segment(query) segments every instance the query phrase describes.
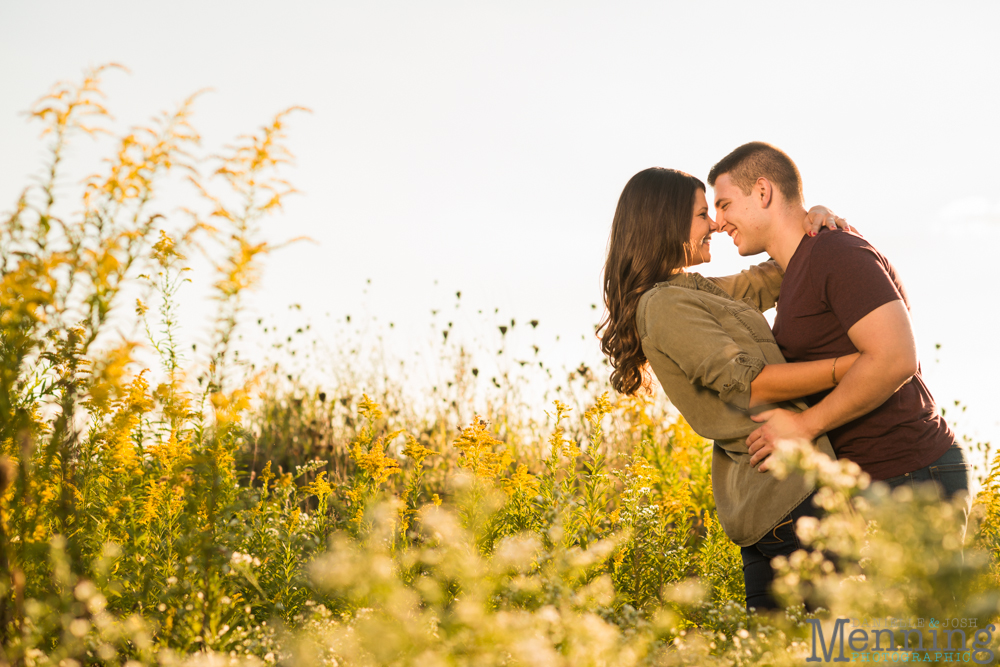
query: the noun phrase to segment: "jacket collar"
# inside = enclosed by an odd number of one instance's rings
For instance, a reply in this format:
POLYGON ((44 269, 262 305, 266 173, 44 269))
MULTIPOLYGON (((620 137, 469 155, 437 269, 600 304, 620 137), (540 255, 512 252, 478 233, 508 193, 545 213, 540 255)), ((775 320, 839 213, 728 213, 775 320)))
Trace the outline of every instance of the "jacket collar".
POLYGON ((689 272, 682 272, 670 276, 665 282, 670 285, 695 290, 706 291, 713 294, 727 299, 732 300, 732 296, 723 290, 715 284, 700 274, 689 272))

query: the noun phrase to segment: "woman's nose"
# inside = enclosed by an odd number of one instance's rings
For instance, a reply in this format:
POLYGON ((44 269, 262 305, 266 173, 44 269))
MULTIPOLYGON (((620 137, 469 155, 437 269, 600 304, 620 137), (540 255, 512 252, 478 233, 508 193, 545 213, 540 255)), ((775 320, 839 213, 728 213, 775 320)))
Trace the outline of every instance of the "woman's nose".
POLYGON ((714 220, 709 216, 709 223, 710 229, 713 233, 722 232, 723 224, 714 220))

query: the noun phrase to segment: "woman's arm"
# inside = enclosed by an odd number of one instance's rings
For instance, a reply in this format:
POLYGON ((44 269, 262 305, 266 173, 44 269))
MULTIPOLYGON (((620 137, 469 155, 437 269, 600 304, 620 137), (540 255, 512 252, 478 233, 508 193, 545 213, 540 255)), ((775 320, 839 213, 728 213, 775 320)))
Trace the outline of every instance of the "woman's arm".
POLYGON ((741 300, 751 303, 762 312, 774 307, 780 292, 780 288, 784 273, 783 269, 773 260, 769 260, 751 267, 733 275, 717 277, 707 277, 708 280, 737 300, 741 300))
POLYGON ((860 355, 856 353, 832 359, 782 364, 767 364, 751 382, 749 407, 753 408, 759 406, 808 396, 835 387, 860 355))
MULTIPOLYGON (((810 362, 767 364, 762 357, 744 351, 720 323, 716 316, 699 297, 699 292, 675 287, 658 289, 641 310, 645 326, 640 326, 644 346, 649 344, 673 361, 692 384, 714 391, 722 401, 746 412, 754 407, 810 395, 834 386, 834 359, 810 362)), ((855 354, 838 358, 836 365, 836 379, 838 383, 859 355, 855 354)))

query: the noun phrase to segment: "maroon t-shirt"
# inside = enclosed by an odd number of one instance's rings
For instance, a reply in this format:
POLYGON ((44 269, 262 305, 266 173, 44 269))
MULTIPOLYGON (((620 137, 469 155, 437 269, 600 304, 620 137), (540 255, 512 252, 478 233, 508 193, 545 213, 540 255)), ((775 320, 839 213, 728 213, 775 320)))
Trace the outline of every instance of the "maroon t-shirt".
MULTIPOLYGON (((863 238, 852 233, 823 231, 815 237, 804 237, 788 264, 782 285, 773 332, 782 353, 789 362, 828 359, 857 352, 847 333, 852 326, 879 306, 900 299, 909 307, 905 291, 889 261, 863 238)), ((882 405, 866 415, 830 431, 828 435, 838 457, 854 461, 877 481, 911 472, 933 463, 955 442, 955 436, 942 418, 918 370, 912 381, 904 385, 882 405)), ((805 398, 812 406, 827 395, 828 391, 805 398)))

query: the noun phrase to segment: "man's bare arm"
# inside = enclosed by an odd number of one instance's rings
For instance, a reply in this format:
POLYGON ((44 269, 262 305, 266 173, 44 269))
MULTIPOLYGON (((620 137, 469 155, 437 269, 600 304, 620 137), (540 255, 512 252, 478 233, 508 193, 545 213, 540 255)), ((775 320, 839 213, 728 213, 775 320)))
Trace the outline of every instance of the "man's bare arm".
POLYGON ((848 336, 859 351, 860 356, 838 386, 819 403, 802 414, 802 422, 812 438, 864 415, 879 407, 917 372, 918 360, 915 341, 908 311, 900 299, 879 307, 857 322, 848 332, 848 336))
POLYGON ((781 439, 815 439, 819 435, 870 412, 882 404, 915 374, 918 366, 916 346, 908 311, 900 299, 877 308, 853 325, 847 334, 861 354, 838 386, 818 404, 799 414, 776 410, 761 416, 770 420, 750 435, 747 441, 754 465, 772 451, 774 443, 781 439), (780 413, 776 420, 775 413, 780 413))

